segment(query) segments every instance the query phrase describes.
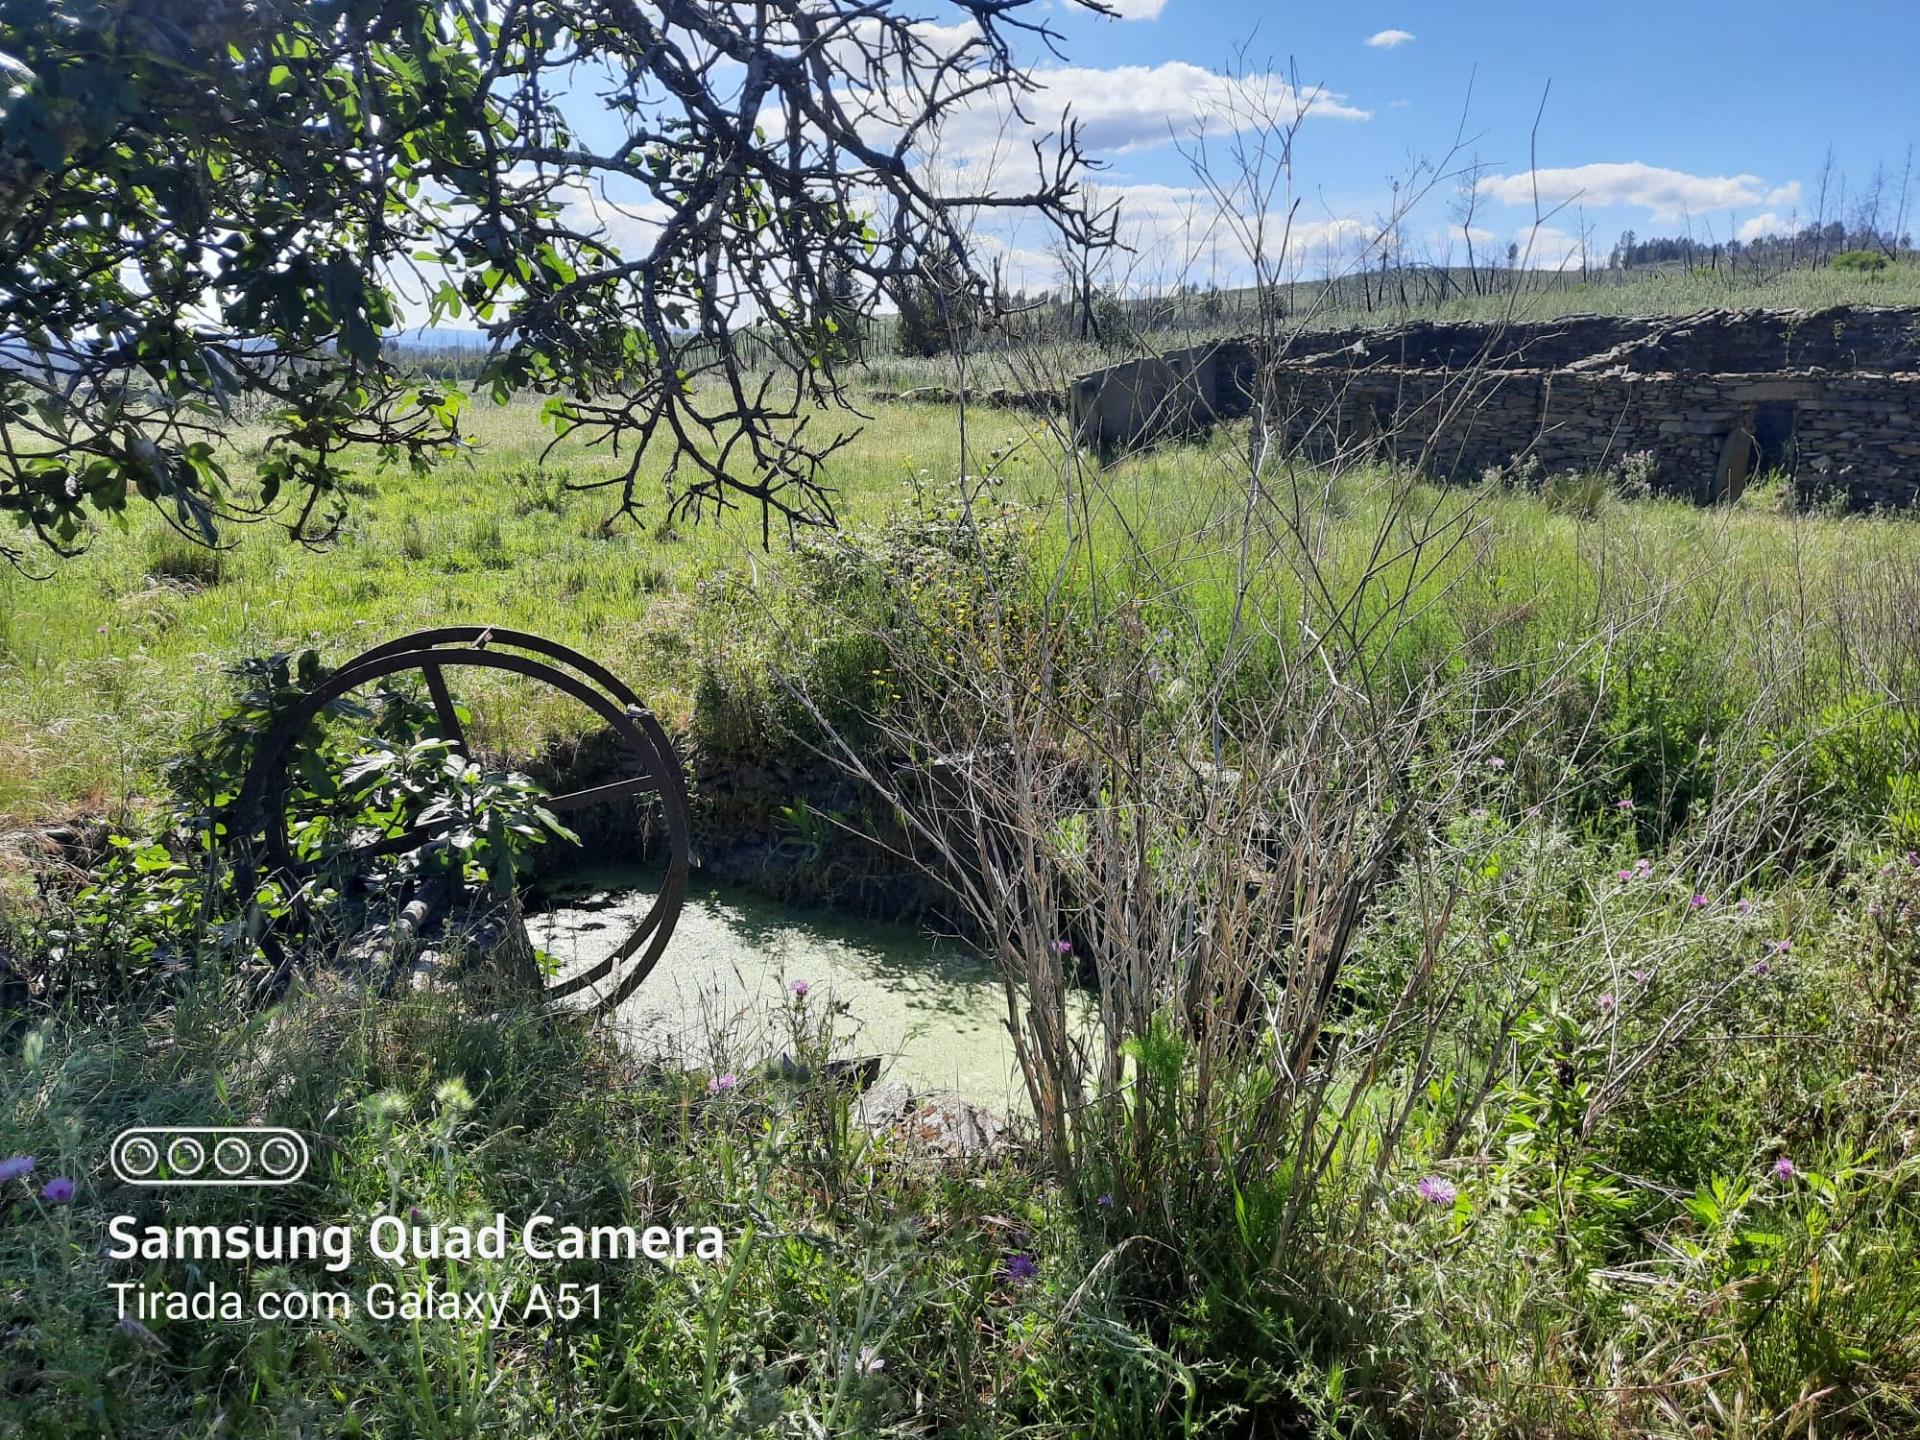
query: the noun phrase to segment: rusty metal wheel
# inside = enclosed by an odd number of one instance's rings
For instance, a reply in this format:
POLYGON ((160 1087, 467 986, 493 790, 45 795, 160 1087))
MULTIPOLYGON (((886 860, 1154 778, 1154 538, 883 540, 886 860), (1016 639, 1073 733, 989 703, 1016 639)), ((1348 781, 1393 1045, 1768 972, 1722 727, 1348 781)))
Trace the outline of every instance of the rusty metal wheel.
POLYGON ((295 893, 323 867, 338 873, 417 849, 456 825, 457 817, 417 825, 330 851, 320 863, 297 853, 287 811, 293 741, 320 717, 360 691, 401 676, 420 675, 441 737, 464 751, 467 733, 448 676, 463 670, 514 674, 559 692, 587 707, 611 728, 626 775, 608 783, 545 797, 542 806, 559 816, 637 796, 650 797, 665 844, 666 870, 652 904, 628 936, 612 952, 578 972, 547 980, 545 997, 556 1004, 588 993, 592 1008, 609 1009, 623 1002, 652 972, 670 938, 684 902, 690 856, 690 819, 684 773, 664 728, 628 686, 603 666, 567 647, 535 635, 493 626, 452 626, 412 633, 357 655, 279 716, 258 746, 228 821, 230 837, 256 846, 267 873, 283 878, 295 893))

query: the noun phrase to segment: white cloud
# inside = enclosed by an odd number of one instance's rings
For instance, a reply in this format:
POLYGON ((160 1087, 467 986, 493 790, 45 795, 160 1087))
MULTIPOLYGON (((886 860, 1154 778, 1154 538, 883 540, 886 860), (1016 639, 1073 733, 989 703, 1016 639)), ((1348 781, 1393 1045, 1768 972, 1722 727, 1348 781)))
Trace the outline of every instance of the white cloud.
POLYGON ((1109 8, 1116 12, 1117 18, 1124 20, 1152 20, 1158 18, 1165 6, 1167 0, 1104 0, 1109 8))
POLYGON ((1400 29, 1387 29, 1376 33, 1365 41, 1366 45, 1373 48, 1392 49, 1415 40, 1416 36, 1410 32, 1400 29))
POLYGON ((1403 109, 1410 108, 1412 104, 1411 100, 1402 98, 1389 101, 1389 108, 1394 109, 1403 109))
POLYGON ((1746 242, 1765 236, 1787 235, 1792 233, 1795 228, 1791 221, 1774 212, 1765 212, 1740 223, 1736 234, 1741 241, 1746 242))
MULTIPOLYGON (((1354 216, 1306 216, 1280 208, 1259 212, 1228 195, 1224 214, 1218 199, 1202 187, 1144 183, 1099 187, 1093 198, 1118 205, 1118 237, 1125 248, 1107 258, 1108 280, 1126 291, 1167 290, 1184 283, 1244 285, 1252 281, 1257 249, 1260 269, 1269 279, 1319 275, 1349 269, 1377 237, 1377 225, 1354 216)), ((1266 197, 1279 207, 1281 197, 1266 197)))
POLYGON ((1769 207, 1792 207, 1798 204, 1802 191, 1801 182, 1793 181, 1769 191, 1763 202, 1769 207))
POLYGON ((1759 204, 1770 194, 1763 180, 1750 174, 1709 177, 1634 162, 1600 163, 1483 178, 1479 188, 1485 195, 1508 204, 1531 205, 1537 183, 1540 202, 1550 205, 1576 199, 1590 205, 1624 204, 1644 208, 1658 221, 1676 221, 1690 214, 1759 204))
POLYGON ((1062 67, 1035 72, 1041 91, 1027 103, 1036 120, 1070 105, 1088 147, 1118 153, 1163 144, 1202 125, 1210 129, 1238 130, 1264 117, 1310 117, 1356 121, 1371 119, 1369 111, 1346 104, 1346 96, 1323 90, 1296 91, 1287 81, 1270 73, 1231 78, 1186 62, 1172 61, 1151 67, 1125 66, 1108 69, 1062 67))
POLYGON ((1514 232, 1511 240, 1518 248, 1517 261, 1522 268, 1538 270, 1571 270, 1580 268, 1584 257, 1591 263, 1604 263, 1604 255, 1594 256, 1590 248, 1584 248, 1580 236, 1551 226, 1530 226, 1514 232))

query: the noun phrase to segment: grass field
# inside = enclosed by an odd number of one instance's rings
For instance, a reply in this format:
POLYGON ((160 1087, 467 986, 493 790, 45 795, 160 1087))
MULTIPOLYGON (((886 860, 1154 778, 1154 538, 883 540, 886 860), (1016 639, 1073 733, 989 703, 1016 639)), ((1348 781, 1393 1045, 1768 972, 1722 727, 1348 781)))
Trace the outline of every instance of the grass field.
MULTIPOLYGON (((143 841, 127 863, 4 890, 0 948, 35 985, 0 1075, 0 1154, 38 1162, 0 1183, 1 1428, 31 1435, 536 1434, 1506 1437, 1910 1436, 1920 1424, 1920 1038, 1920 527, 1903 518, 1794 513, 1771 484, 1720 510, 1623 495, 1615 475, 1441 490, 1395 471, 1250 467, 1243 430, 1086 469, 1026 416, 970 411, 966 487, 952 410, 889 404, 834 462, 842 527, 762 552, 756 523, 602 530, 608 499, 565 489, 613 462, 566 448, 541 468, 531 410, 480 411, 474 456, 427 476, 364 474, 337 544, 309 552, 262 526, 209 555, 143 515, 46 579, 0 576, 0 826, 106 810, 143 841), (1036 1118, 1009 1152, 953 1164, 860 1126, 818 1062, 846 1050, 845 1016, 804 990, 755 1023, 778 1049, 683 1073, 636 1065, 608 1029, 455 990, 376 1002, 326 966, 265 1011, 243 999, 258 957, 181 831, 150 834, 163 763, 225 704, 228 662, 308 644, 334 659, 413 627, 478 618, 525 626, 604 659, 695 741, 759 755, 839 732, 896 762, 874 814, 919 812, 932 838, 952 792, 890 777, 937 774, 995 820, 980 864, 1012 898, 974 913, 1029 1051, 1036 1118), (434 1284, 524 1296, 535 1282, 600 1285, 599 1313, 480 1326, 387 1325, 365 1311, 302 1322, 115 1317, 110 1283, 179 1284, 179 1267, 107 1257, 101 1229, 118 1213, 362 1226, 381 1212, 444 1221, 543 1211, 577 1223, 717 1225, 725 1259, 668 1266, 495 1260, 203 1266, 195 1274, 243 1293, 434 1284), (240 1202, 155 1205, 114 1182, 104 1149, 121 1126, 185 1121, 298 1127, 319 1159, 303 1185, 240 1202), (1045 1019, 1089 973, 1101 1016, 1091 1053, 1073 1053, 1045 1019)), ((521 754, 583 722, 564 708, 496 710, 487 740, 521 754)))

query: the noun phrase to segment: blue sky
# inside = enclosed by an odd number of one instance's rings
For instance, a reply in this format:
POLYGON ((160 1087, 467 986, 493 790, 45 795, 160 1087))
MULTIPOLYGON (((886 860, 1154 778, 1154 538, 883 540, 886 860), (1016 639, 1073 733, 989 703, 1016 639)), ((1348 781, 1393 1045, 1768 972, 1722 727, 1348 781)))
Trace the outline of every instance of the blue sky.
MULTIPOLYGON (((1523 263, 1543 268, 1601 264, 1623 231, 1721 241, 1800 228, 1818 212, 1820 167, 1831 143, 1837 170, 1827 218, 1850 218, 1877 165, 1891 176, 1881 224, 1891 225, 1902 168, 1920 136, 1920 0, 1751 1, 1613 0, 1576 6, 1529 0, 1372 0, 1308 4, 1276 0, 1107 0, 1123 18, 1103 18, 1065 0, 1035 0, 1012 14, 1049 23, 1060 34, 1061 59, 1030 43, 1022 56, 1039 88, 1023 107, 1039 128, 1053 127, 1067 104, 1085 125, 1099 203, 1118 205, 1124 246, 1105 261, 1098 281, 1126 290, 1248 282, 1256 239, 1271 278, 1311 278, 1378 261, 1383 221, 1395 216, 1394 246, 1411 263, 1465 264, 1462 181, 1479 164, 1471 238, 1480 263, 1520 246, 1523 263), (1287 176, 1269 171, 1257 196, 1232 183, 1231 148, 1260 140, 1256 110, 1290 120, 1304 104, 1287 176), (1545 97, 1536 158, 1544 217, 1536 224, 1528 140, 1545 97), (1191 155, 1203 132, 1221 188, 1196 180, 1191 155)), ((982 102, 950 118, 925 171, 953 190, 1029 190, 1032 135, 1012 128, 1003 107, 982 102)), ((1045 226, 997 208, 979 218, 975 245, 1015 289, 1051 288, 1062 273, 1045 226)), ((648 246, 663 210, 635 185, 617 180, 582 188, 578 204, 632 254, 648 246)), ((938 51, 950 52, 978 36, 951 0, 892 0, 938 51)), ((624 122, 604 108, 590 75, 571 86, 565 108, 594 144, 617 146, 624 122)), ((1904 231, 1920 233, 1920 159, 1915 160, 1904 231)), ((714 71, 722 88, 745 70, 725 64, 714 71)))
MULTIPOLYGON (((1545 90, 1538 159, 1549 203, 1568 202, 1533 241, 1533 264, 1552 264, 1577 251, 1583 226, 1600 260, 1623 230, 1722 239, 1812 218, 1821 163, 1830 141, 1855 200, 1879 161, 1898 179, 1909 142, 1920 142, 1920 0, 1842 0, 1824 5, 1632 0, 1574 6, 1495 0, 1291 4, 1260 0, 1111 0, 1134 18, 1111 20, 1047 0, 1068 64, 1034 56, 1045 90, 1032 107, 1037 119, 1069 100, 1088 121, 1107 169, 1100 182, 1131 213, 1134 238, 1159 258, 1139 271, 1176 269, 1196 227, 1219 232, 1172 137, 1204 123, 1218 148, 1233 125, 1224 75, 1237 68, 1260 75, 1298 75, 1302 91, 1325 90, 1300 129, 1295 151, 1296 232, 1309 236, 1309 274, 1328 256, 1329 238, 1346 247, 1394 205, 1392 184, 1422 160, 1445 163, 1466 106, 1464 149, 1449 162, 1456 171, 1477 154, 1487 168, 1474 224, 1484 248, 1533 232, 1527 144, 1545 90)), ((1414 258, 1465 258, 1449 179, 1406 214, 1403 243, 1414 258)), ((1023 230, 1003 238, 1030 266, 1041 267, 1040 237, 1023 230)), ((1915 176, 1907 229, 1920 229, 1920 176, 1915 176)))

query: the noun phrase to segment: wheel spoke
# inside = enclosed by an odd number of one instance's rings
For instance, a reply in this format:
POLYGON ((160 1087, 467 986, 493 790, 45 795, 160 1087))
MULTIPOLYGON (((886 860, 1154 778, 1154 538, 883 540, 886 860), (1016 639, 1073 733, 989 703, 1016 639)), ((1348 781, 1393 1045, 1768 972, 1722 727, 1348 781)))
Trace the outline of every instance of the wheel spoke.
POLYGON ((541 802, 548 811, 558 813, 581 808, 631 794, 651 793, 659 789, 658 781, 652 776, 642 775, 594 787, 550 797, 541 802))
POLYGON ((421 668, 444 737, 463 753, 466 749, 464 733, 441 668, 437 665, 423 664, 421 668))
POLYGON ((344 861, 358 862, 406 852, 417 848, 455 826, 457 817, 451 817, 415 826, 407 830, 363 845, 351 847, 327 856, 325 863, 334 864, 344 861))

